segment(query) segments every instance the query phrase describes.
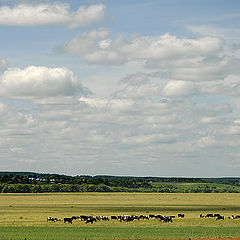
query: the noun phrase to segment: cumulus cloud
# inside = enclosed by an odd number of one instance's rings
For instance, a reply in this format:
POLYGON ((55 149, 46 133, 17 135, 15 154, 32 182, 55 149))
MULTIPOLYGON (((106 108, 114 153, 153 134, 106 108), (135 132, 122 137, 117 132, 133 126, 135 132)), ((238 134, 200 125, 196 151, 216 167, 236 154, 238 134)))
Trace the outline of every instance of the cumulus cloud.
POLYGON ((65 3, 44 3, 39 5, 19 4, 13 7, 5 6, 0 7, 0 25, 13 26, 26 26, 49 25, 65 25, 71 28, 85 26, 89 24, 102 21, 104 17, 105 6, 101 4, 95 5, 86 6, 82 6, 75 12, 70 10, 69 4, 65 3))
POLYGON ((6 97, 14 98, 23 97, 49 97, 62 95, 63 96, 67 96, 77 94, 85 94, 89 91, 84 88, 73 72, 66 68, 50 68, 42 66, 29 66, 24 69, 14 68, 10 68, 4 72, 0 78, 0 95, 6 97))
POLYGON ((142 36, 133 36, 124 38, 121 34, 115 39, 108 38, 108 33, 106 30, 102 35, 103 29, 93 31, 95 32, 94 39, 92 36, 92 32, 82 34, 67 42, 62 48, 63 51, 67 53, 81 55, 88 63, 97 64, 121 64, 130 61, 134 61, 143 60, 141 61, 158 60, 172 58, 178 58, 198 56, 210 56, 220 51, 223 46, 223 41, 214 37, 207 37, 195 39, 185 38, 178 38, 167 33, 158 37, 142 36), (83 42, 89 42, 84 49, 83 48, 83 42))

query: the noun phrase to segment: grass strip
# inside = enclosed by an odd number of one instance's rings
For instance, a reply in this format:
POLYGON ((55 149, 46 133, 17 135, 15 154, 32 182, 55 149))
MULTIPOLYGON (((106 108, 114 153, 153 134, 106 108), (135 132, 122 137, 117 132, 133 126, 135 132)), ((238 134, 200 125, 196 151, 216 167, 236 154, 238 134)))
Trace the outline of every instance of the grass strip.
POLYGON ((87 240, 94 239, 98 240, 105 239, 103 240, 110 239, 175 239, 210 237, 240 237, 240 227, 136 227, 132 228, 126 227, 97 227, 93 226, 83 227, 75 227, 69 226, 67 227, 0 227, 0 239, 3 240, 72 240, 78 240, 82 239, 87 240))

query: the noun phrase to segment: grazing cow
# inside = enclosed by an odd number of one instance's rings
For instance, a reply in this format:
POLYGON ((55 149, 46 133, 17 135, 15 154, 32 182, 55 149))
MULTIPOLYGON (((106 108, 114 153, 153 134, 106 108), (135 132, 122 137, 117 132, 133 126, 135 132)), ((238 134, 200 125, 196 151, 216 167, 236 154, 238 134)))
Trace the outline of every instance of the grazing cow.
POLYGON ((62 219, 58 218, 54 218, 56 222, 57 221, 62 221, 62 219))
POLYGON ((94 224, 92 223, 97 221, 96 218, 92 217, 90 219, 89 217, 86 221, 86 225, 88 223, 94 224))
POLYGON ((116 216, 111 216, 111 219, 114 220, 118 220, 118 217, 116 216))
POLYGON ((221 215, 217 216, 216 220, 220 220, 220 219, 224 220, 224 216, 219 216, 221 215))
POLYGON ((204 218, 204 215, 202 214, 200 214, 200 218, 204 218))
POLYGON ((52 221, 55 222, 55 218, 51 217, 48 217, 47 219, 47 223, 48 221, 52 221))
POLYGON ((184 214, 180 214, 179 212, 178 217, 179 218, 184 218, 186 216, 184 214))
POLYGON ((64 223, 66 223, 67 222, 72 224, 72 218, 64 218, 64 223))

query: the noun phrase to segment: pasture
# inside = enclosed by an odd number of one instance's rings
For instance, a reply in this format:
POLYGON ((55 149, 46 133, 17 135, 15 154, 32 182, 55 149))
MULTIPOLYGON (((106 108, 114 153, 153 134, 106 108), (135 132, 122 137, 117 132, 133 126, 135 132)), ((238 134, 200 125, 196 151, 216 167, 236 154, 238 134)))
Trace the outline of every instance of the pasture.
POLYGON ((47 239, 102 239, 147 239, 170 238, 209 237, 240 237, 240 219, 227 219, 233 215, 240 215, 240 194, 235 193, 221 194, 189 194, 173 193, 169 194, 151 193, 44 193, 40 194, 0 194, 0 239, 23 239, 24 235, 28 240, 47 239), (136 220, 129 222, 121 222, 117 220, 103 221, 98 221, 93 224, 85 224, 85 222, 78 220, 74 220, 72 224, 60 222, 47 222, 47 217, 53 217, 60 218, 84 215, 88 215, 97 216, 102 215, 106 216, 119 215, 143 215, 158 214, 171 216, 173 215, 177 216, 178 213, 184 213, 185 217, 181 219, 176 217, 173 222, 167 223, 155 219, 145 220, 136 220), (214 218, 199 218, 200 213, 205 215, 208 213, 219 213, 225 216, 225 220, 217 220, 214 218))

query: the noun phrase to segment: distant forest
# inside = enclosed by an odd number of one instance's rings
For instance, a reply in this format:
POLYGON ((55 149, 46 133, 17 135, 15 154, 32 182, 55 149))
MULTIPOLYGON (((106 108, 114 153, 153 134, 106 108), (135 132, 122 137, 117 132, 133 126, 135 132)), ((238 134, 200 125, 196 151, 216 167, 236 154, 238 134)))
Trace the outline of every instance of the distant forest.
POLYGON ((120 176, 107 176, 103 175, 91 176, 85 175, 75 176, 71 176, 56 174, 46 174, 30 172, 0 172, 0 193, 33 193, 56 192, 148 192, 171 193, 222 193, 226 192, 233 193, 240 193, 240 178, 229 177, 223 178, 195 178, 173 177, 142 177, 120 176))

